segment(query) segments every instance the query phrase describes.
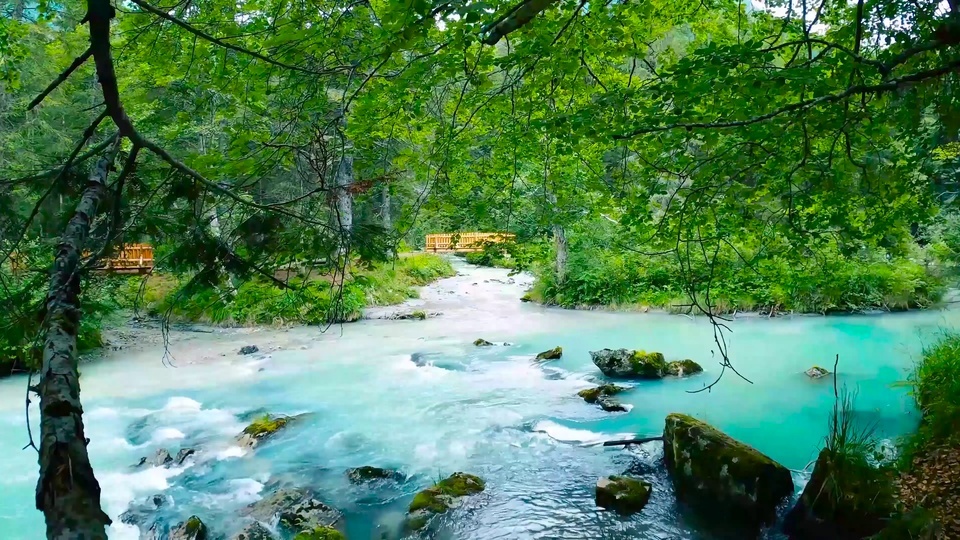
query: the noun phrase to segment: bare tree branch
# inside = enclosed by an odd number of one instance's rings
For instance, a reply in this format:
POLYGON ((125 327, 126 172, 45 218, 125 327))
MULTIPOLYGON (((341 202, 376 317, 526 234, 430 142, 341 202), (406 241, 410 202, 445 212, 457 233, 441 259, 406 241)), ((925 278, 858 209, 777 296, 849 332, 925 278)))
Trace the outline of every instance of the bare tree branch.
POLYGON ((52 82, 28 105, 27 110, 31 110, 42 102, 45 98, 48 95, 61 84, 78 68, 88 59, 92 56, 92 51, 89 47, 85 52, 75 59, 71 65, 65 70, 52 82))

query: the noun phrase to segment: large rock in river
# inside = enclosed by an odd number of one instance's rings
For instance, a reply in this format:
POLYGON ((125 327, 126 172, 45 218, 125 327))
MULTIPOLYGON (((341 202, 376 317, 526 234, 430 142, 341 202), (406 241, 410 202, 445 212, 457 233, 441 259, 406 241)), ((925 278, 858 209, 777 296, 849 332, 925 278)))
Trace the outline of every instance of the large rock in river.
POLYGON ((672 361, 667 364, 667 372, 669 375, 681 377, 695 374, 703 372, 703 368, 697 363, 689 359, 686 360, 672 361))
POLYGON ((259 444, 304 415, 291 416, 266 414, 251 422, 237 437, 237 441, 240 446, 252 449, 259 445, 259 444))
POLYGON ((611 476, 599 479, 596 485, 596 492, 595 496, 597 506, 624 514, 639 512, 648 502, 651 491, 651 484, 642 480, 624 476, 611 476))
POLYGON ((184 522, 179 523, 170 531, 169 540, 206 540, 208 537, 208 531, 206 525, 195 515, 190 517, 184 522))
POLYGON ((414 497, 409 507, 407 523, 408 528, 414 530, 424 529, 434 515, 441 514, 452 508, 459 506, 465 497, 482 492, 485 488, 485 483, 479 477, 461 472, 456 472, 449 477, 418 493, 414 497))
POLYGON ((818 457, 812 475, 795 506, 787 515, 784 521, 784 530, 792 540, 840 540, 868 538, 880 533, 896 510, 897 496, 894 479, 888 476, 889 472, 876 468, 861 458, 839 455, 824 448, 818 457))
POLYGON ((578 392, 578 396, 582 397, 587 403, 597 403, 600 398, 612 396, 627 390, 627 388, 613 384, 604 384, 597 387, 582 390, 578 392))
POLYGON ((662 379, 667 372, 667 365, 663 355, 657 352, 633 351, 626 349, 604 349, 590 352, 593 363, 607 376, 623 378, 654 379, 662 379))
POLYGON ((536 355, 536 360, 540 361, 561 359, 562 355, 562 347, 558 346, 557 347, 541 352, 536 355))
POLYGON ((346 473, 349 480, 355 484, 360 484, 382 480, 393 480, 402 481, 405 477, 401 472, 394 470, 370 466, 362 466, 355 468, 347 469, 346 473))
POLYGON ((341 512, 314 498, 312 494, 307 490, 295 488, 281 488, 268 496, 248 506, 244 513, 264 523, 271 523, 275 518, 281 527, 293 532, 315 529, 319 527, 336 527, 340 524, 342 517, 341 512))
POLYGON ((705 423, 687 415, 673 413, 666 417, 664 436, 664 457, 667 469, 673 481, 677 498, 695 509, 713 513, 727 520, 735 519, 738 525, 753 527, 770 522, 775 518, 776 508, 784 499, 793 493, 793 482, 789 470, 753 448, 734 439, 705 423))

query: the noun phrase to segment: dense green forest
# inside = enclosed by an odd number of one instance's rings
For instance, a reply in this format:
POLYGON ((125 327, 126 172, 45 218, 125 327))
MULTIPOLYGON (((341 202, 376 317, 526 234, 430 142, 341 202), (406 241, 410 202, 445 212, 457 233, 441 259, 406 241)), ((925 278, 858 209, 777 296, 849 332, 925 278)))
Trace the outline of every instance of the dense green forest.
POLYGON ((146 0, 35 2, 4 0, 0 5, 0 212, 0 365, 37 369, 42 415, 37 507, 45 513, 51 538, 102 538, 105 517, 83 439, 76 350, 98 346, 100 330, 118 309, 221 324, 327 324, 357 319, 363 306, 404 300, 412 288, 453 272, 440 259, 403 253, 422 247, 424 233, 479 230, 513 232, 517 243, 491 246, 470 261, 533 271, 537 280, 527 299, 567 307, 661 308, 714 316, 740 311, 821 313, 922 308, 936 305, 955 281, 960 245, 956 176, 960 162, 957 71, 960 66, 960 11, 955 3, 887 1, 754 4, 734 2, 528 0, 524 2, 386 1, 187 0, 163 5, 146 0), (157 274, 146 281, 97 275, 96 262, 135 241, 156 245, 157 274))

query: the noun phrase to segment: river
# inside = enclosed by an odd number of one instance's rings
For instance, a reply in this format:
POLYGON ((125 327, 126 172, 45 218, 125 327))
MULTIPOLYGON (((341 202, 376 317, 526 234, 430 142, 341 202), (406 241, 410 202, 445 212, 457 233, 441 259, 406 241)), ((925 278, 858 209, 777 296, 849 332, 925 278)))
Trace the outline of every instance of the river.
MULTIPOLYGON (((324 501, 344 511, 349 539, 372 539, 399 523, 412 494, 455 470, 469 472, 486 479, 488 490, 446 518, 443 536, 456 539, 585 538, 710 538, 677 509, 656 442, 631 450, 600 447, 601 440, 660 434, 667 412, 684 412, 702 418, 793 469, 800 487, 805 477, 801 470, 818 454, 833 401, 832 380, 810 381, 802 372, 814 364, 830 367, 839 354, 838 382, 857 391, 857 414, 889 439, 914 428, 917 416, 903 382, 924 344, 960 321, 957 310, 831 317, 740 318, 730 323, 729 356, 748 382, 728 372, 713 390, 694 394, 719 375, 711 326, 705 319, 669 315, 550 309, 518 301, 530 277, 509 278, 505 270, 458 265, 462 274, 430 286, 411 305, 443 313, 425 321, 366 320, 321 331, 317 328, 221 330, 211 333, 174 333, 167 353, 159 342, 121 350, 82 366, 84 416, 92 461, 102 487, 105 510, 115 519, 131 503, 162 492, 174 501, 162 514, 175 522, 196 514, 228 539, 238 528, 237 510, 261 497, 270 481, 289 478, 318 488, 324 501), (639 383, 619 398, 632 409, 626 413, 605 413, 575 395, 601 379, 587 352, 606 346, 662 351, 668 359, 693 358, 707 371, 691 378, 639 383), (593 498, 596 479, 629 469, 655 484, 650 504, 639 514, 627 519, 596 509, 593 498), (246 455, 233 441, 251 416, 264 412, 314 414, 246 455), (362 465, 393 467, 408 475, 407 481, 390 487, 357 487, 345 481, 344 468, 362 465), (198 453, 178 467, 131 467, 160 448, 196 447, 198 453), (532 361, 535 353, 562 345, 563 359, 542 364, 532 361), (262 353, 242 357, 236 351, 245 344, 258 344, 262 353), (506 345, 478 348, 471 343, 479 337, 506 345)), ((21 450, 27 440, 23 403, 25 378, 0 380, 0 539, 31 540, 43 537, 43 516, 32 507, 38 467, 33 449, 21 450)), ((137 529, 114 520, 110 539, 137 538, 137 529)), ((34 404, 30 420, 36 430, 37 412, 34 404)))

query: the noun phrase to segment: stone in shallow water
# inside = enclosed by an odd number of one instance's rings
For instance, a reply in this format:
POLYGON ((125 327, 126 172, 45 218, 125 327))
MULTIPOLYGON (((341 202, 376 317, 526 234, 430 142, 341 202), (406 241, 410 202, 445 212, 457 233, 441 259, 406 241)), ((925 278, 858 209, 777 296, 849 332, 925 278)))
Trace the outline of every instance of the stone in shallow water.
POLYGON ((672 361, 667 364, 667 374, 680 377, 691 375, 703 372, 703 368, 697 363, 689 359, 677 361, 672 361))
POLYGON ((558 359, 562 357, 562 348, 559 346, 555 347, 555 348, 544 351, 536 355, 536 360, 540 361, 543 360, 553 360, 558 359))
POLYGON ((296 420, 300 419, 306 415, 303 414, 294 416, 276 415, 265 414, 250 423, 237 438, 238 444, 242 447, 253 449, 266 439, 270 437, 296 420))
POLYGON ((597 506, 623 514, 629 514, 641 511, 649 500, 652 488, 648 482, 639 479, 622 476, 611 476, 599 479, 596 485, 596 492, 595 497, 597 506))
POLYGON ((645 379, 661 379, 667 373, 667 365, 662 354, 658 352, 633 351, 626 349, 604 349, 590 352, 593 363, 606 375, 611 377, 645 379))
POLYGON ((626 412, 627 408, 614 398, 606 396, 602 396, 598 398, 597 403, 602 410, 609 412, 626 412))
POLYGON ((173 458, 170 454, 166 449, 161 448, 157 450, 153 460, 153 464, 157 466, 163 466, 169 463, 173 462, 173 458))
POLYGON ((486 488, 483 480, 476 476, 461 472, 457 472, 427 489, 423 490, 416 494, 410 504, 408 512, 407 527, 412 530, 420 530, 427 526, 430 520, 434 515, 444 513, 451 508, 458 506, 465 497, 482 492, 486 488))
POLYGON ((818 366, 814 366, 803 372, 812 379, 819 379, 828 375, 832 373, 828 370, 818 366))
POLYGON ((302 531, 295 536, 293 540, 345 540, 345 536, 336 529, 329 527, 320 527, 307 531, 302 531))
POLYGON ((353 483, 358 484, 380 480, 401 480, 405 477, 400 471, 369 466, 360 467, 348 469, 346 472, 348 479, 353 483))
POLYGON ((709 513, 751 528, 770 522, 775 518, 777 505, 793 493, 793 482, 789 470, 752 447, 735 440, 704 422, 683 414, 673 413, 666 417, 664 436, 664 459, 678 499, 703 513, 709 513))
POLYGON ((578 395, 584 399, 588 403, 596 403, 600 397, 607 396, 612 396, 624 391, 628 388, 612 384, 605 384, 594 388, 585 389, 578 392, 578 395))
POLYGON ((262 499, 248 506, 243 513, 267 524, 277 518, 279 525, 294 532, 320 527, 336 527, 342 519, 342 514, 337 510, 315 499, 310 491, 299 488, 281 488, 262 499))
POLYGON ((259 348, 255 345, 249 345, 241 347, 237 354, 246 355, 253 354, 259 352, 259 348))
POLYGON ((239 533, 232 538, 232 540, 274 540, 273 534, 259 522, 253 522, 244 527, 239 533))
POLYGON ((493 346, 494 344, 493 343, 481 338, 477 338, 473 343, 475 346, 480 347, 493 346))

